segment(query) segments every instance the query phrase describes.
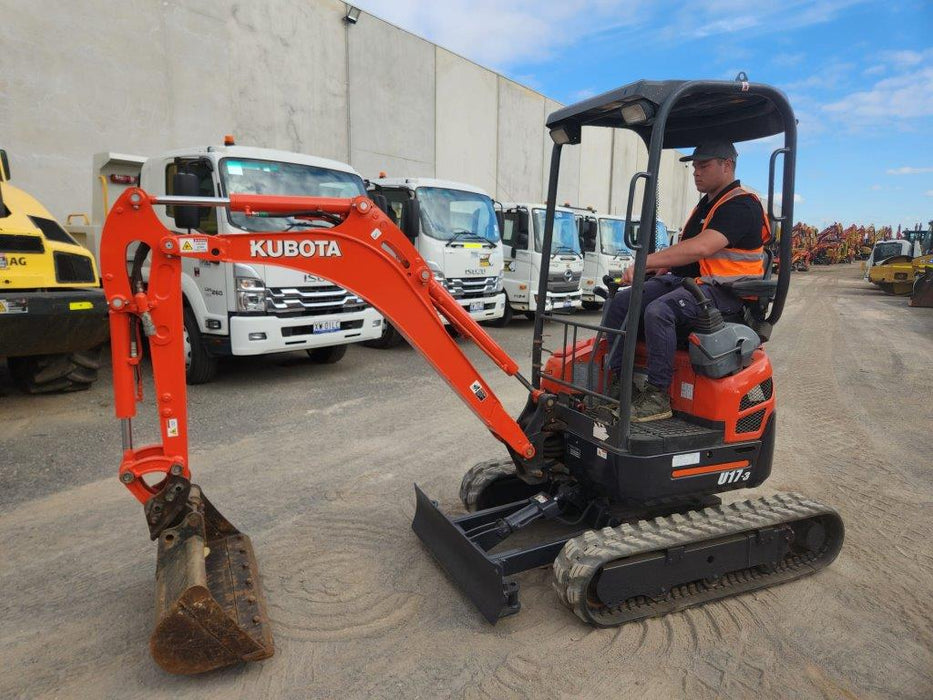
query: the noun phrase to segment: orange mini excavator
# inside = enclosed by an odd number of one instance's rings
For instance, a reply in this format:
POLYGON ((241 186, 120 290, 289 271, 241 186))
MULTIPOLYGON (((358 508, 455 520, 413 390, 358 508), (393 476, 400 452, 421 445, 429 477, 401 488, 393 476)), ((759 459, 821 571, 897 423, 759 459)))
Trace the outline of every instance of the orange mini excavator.
MULTIPOLYGON (((775 441, 775 398, 770 364, 762 346, 781 314, 790 280, 791 236, 779 242, 780 274, 740 283, 746 308, 740 318, 722 319, 695 284, 690 289, 708 311, 696 328, 684 329, 684 349, 677 352, 672 419, 635 424, 629 422, 633 374, 646 359, 638 336, 639 314, 631 314, 623 329, 571 320, 539 309, 534 323, 532 380, 457 304, 376 200, 232 195, 196 198, 197 177, 181 172, 174 174, 174 196, 154 197, 139 189, 127 190, 113 208, 103 231, 102 270, 110 312, 116 414, 122 420, 124 451, 119 478, 142 504, 152 538, 158 540, 157 623, 150 643, 154 659, 169 672, 194 673, 273 654, 272 638, 251 541, 220 514, 191 480, 187 445, 180 259, 285 265, 330 280, 367 300, 388 318, 504 445, 509 456, 475 465, 464 477, 460 493, 469 514, 451 519, 416 487, 414 530, 447 573, 490 622, 519 610, 517 572, 553 564, 555 587, 562 601, 590 625, 612 626, 795 579, 830 564, 842 546, 843 524, 833 509, 792 493, 722 505, 717 493, 758 486, 770 475, 775 441), (439 313, 528 390, 528 404, 513 420, 446 330, 439 313), (251 216, 298 217, 320 224, 291 231, 207 235, 197 231, 201 207, 222 207, 251 216), (130 422, 142 397, 139 369, 142 334, 149 340, 161 444, 134 447, 130 422), (514 533, 545 519, 567 532, 536 542, 510 548, 506 541, 514 533), (564 345, 542 364, 544 323, 563 328, 564 345), (609 389, 607 357, 620 342, 624 353, 619 389, 609 389), (172 228, 163 225, 156 207, 172 206, 172 228), (128 272, 127 249, 139 244, 128 272), (141 273, 146 255, 151 256, 147 281, 141 273)), ((631 224, 636 187, 643 180, 642 212, 655 212, 662 148, 687 148, 710 138, 742 141, 783 134, 785 143, 770 156, 769 201, 773 201, 776 164, 782 158, 782 216, 769 218, 791 230, 797 130, 792 109, 780 90, 743 80, 637 82, 557 111, 546 122, 553 141, 539 296, 545 296, 561 152, 564 146, 580 143, 583 126, 631 129, 648 147, 647 169, 631 177, 626 218, 627 245, 636 252, 631 308, 639 308, 647 258, 655 237, 637 235, 631 224)), ((638 230, 655 231, 654 221, 638 230)))

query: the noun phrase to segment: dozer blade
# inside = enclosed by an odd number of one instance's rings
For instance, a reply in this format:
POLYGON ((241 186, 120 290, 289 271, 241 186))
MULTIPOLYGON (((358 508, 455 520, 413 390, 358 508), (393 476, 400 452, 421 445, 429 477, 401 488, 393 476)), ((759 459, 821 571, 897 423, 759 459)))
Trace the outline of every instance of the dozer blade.
POLYGON ((178 674, 196 674, 240 662, 260 660, 271 656, 274 651, 271 630, 261 589, 257 564, 249 537, 241 533, 214 508, 196 485, 192 485, 185 508, 186 512, 177 525, 163 530, 159 536, 156 578, 156 626, 150 640, 152 657, 166 671, 178 674))
POLYGON ((518 509, 524 502, 502 506, 453 520, 441 512, 416 484, 416 512, 412 524, 413 530, 453 581, 474 604, 489 623, 495 624, 499 618, 519 612, 518 585, 506 580, 503 571, 503 565, 472 540, 465 529, 485 525, 518 509))
POLYGON ((933 267, 927 267, 924 273, 917 277, 913 286, 912 294, 909 301, 909 305, 913 307, 933 307, 933 267))

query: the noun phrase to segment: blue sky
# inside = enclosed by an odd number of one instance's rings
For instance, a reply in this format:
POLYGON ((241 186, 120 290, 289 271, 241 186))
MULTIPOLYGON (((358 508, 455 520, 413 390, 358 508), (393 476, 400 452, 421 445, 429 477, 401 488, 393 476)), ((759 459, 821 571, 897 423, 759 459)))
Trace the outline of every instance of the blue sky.
MULTIPOLYGON (((933 220, 933 2, 929 0, 793 0, 761 5, 733 0, 670 3, 664 0, 566 0, 562 2, 523 0, 359 0, 356 6, 567 104, 639 79, 732 79, 742 69, 752 81, 772 84, 787 92, 799 120, 796 220, 822 227, 837 220, 844 224, 907 225, 933 220)), ((773 144, 739 144, 739 177, 763 193, 766 189, 766 157, 773 144)))

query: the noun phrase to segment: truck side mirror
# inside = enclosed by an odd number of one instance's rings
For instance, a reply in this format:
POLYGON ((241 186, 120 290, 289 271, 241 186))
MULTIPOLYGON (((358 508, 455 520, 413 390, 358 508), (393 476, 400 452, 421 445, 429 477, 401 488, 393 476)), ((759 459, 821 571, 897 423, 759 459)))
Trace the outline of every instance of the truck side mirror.
POLYGON ((6 150, 0 149, 0 182, 9 180, 11 179, 9 162, 6 150))
MULTIPOLYGON (((174 205, 173 217, 175 226, 181 229, 193 229, 200 227, 200 207, 192 205, 174 205)), ((173 195, 195 197, 199 196, 199 181, 196 174, 185 172, 174 173, 172 181, 173 187, 173 195)))
POLYGON ((390 212, 387 198, 384 195, 377 192, 369 192, 369 197, 381 211, 392 218, 390 212))
POLYGON ((416 239, 419 232, 420 222, 420 201, 413 199, 409 199, 404 204, 402 214, 402 229, 406 236, 411 239, 416 239))
POLYGON ((518 216, 516 233, 519 237, 523 237, 527 243, 529 228, 529 215, 527 211, 518 211, 518 216))

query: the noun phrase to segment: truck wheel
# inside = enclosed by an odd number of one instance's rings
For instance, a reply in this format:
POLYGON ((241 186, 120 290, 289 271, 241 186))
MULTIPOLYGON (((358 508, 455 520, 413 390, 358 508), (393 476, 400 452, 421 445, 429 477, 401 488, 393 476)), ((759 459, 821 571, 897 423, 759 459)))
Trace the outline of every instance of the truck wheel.
POLYGON ((585 310, 593 311, 601 309, 603 306, 603 302, 583 301, 582 305, 585 310))
POLYGON ((13 379, 24 392, 32 394, 79 391, 88 389, 97 379, 100 365, 101 347, 66 354, 7 358, 8 368, 13 379))
POLYGON ((306 352, 313 362, 320 364, 333 364, 338 362, 345 356, 347 349, 347 344, 306 350, 306 352))
POLYGON ((511 322, 513 315, 512 309, 506 297, 503 316, 497 319, 484 322, 493 327, 504 327, 511 322))
POLYGON ((211 382, 215 375, 217 370, 217 359, 208 352, 203 343, 197 321, 191 309, 185 307, 183 320, 184 326, 185 364, 186 382, 189 386, 211 382))
POLYGON ((385 319, 383 322, 383 334, 379 339, 366 341, 363 343, 368 347, 380 349, 386 349, 395 347, 399 345, 404 341, 404 337, 385 319))

